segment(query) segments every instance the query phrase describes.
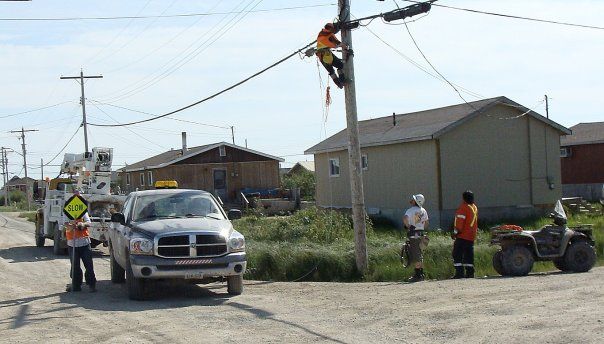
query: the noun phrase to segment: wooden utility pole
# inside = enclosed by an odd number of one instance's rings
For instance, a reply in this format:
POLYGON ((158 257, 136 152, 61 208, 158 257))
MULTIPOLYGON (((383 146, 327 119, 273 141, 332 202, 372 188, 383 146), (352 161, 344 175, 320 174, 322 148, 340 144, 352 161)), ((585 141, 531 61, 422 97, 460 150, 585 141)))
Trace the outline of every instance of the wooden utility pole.
MULTIPOLYGON (((349 48, 343 50, 344 69, 343 69, 346 80, 344 88, 347 125, 347 130, 349 139, 348 146, 348 152, 350 176, 353 224, 355 237, 355 253, 357 269, 363 274, 367 271, 368 265, 368 257, 366 239, 365 209, 361 162, 361 156, 357 112, 353 58, 354 60, 354 54, 352 48, 352 39, 351 30, 345 26, 341 32, 342 42, 349 48)), ((350 0, 339 0, 338 3, 340 22, 348 22, 350 19, 350 0)))
POLYGON ((232 141, 233 145, 235 145, 234 127, 235 126, 230 126, 231 131, 232 141))
POLYGON ((545 104, 546 114, 546 118, 550 119, 549 118, 549 110, 548 101, 548 97, 547 95, 543 96, 545 97, 545 104))
POLYGON ((5 147, 0 147, 1 155, 0 154, 1 159, 0 162, 2 166, 3 183, 4 195, 4 206, 8 206, 8 189, 7 182, 8 178, 7 161, 5 147))
POLYGON ((82 69, 80 75, 81 76, 65 77, 61 76, 60 79, 74 79, 77 81, 79 78, 79 83, 81 86, 81 100, 83 119, 82 125, 84 130, 85 152, 88 152, 88 141, 87 124, 85 104, 84 81, 84 79, 95 78, 104 78, 100 75, 96 76, 84 76, 82 69))
POLYGON ((28 179, 27 166, 26 152, 25 133, 28 132, 35 132, 39 130, 35 129, 32 129, 26 130, 22 127, 23 128, 19 131, 10 131, 10 133, 21 133, 22 149, 23 162, 23 166, 25 178, 25 189, 26 197, 28 205, 28 210, 32 210, 31 209, 30 190, 29 190, 27 177, 28 179))

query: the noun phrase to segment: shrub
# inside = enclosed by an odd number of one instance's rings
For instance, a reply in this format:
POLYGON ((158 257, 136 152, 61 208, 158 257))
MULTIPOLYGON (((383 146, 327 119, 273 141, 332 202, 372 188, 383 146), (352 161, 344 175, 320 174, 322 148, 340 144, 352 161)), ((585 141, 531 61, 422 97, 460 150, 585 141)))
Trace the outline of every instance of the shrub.
POLYGON ((302 170, 292 175, 284 175, 283 177, 282 184, 284 188, 292 189, 295 188, 300 188, 300 193, 303 200, 315 200, 315 188, 316 184, 315 177, 314 173, 306 170, 302 170))

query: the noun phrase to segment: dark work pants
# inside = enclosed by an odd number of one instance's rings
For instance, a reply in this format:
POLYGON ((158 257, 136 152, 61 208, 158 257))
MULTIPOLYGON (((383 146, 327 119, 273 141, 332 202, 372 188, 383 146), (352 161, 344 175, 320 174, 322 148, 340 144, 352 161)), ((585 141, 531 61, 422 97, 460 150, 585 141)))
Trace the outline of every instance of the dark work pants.
POLYGON ((72 274, 75 270, 75 275, 73 276, 70 272, 70 276, 72 276, 72 286, 75 290, 81 288, 82 280, 82 270, 80 264, 80 259, 85 267, 85 273, 84 277, 87 285, 92 286, 96 286, 96 280, 94 271, 93 266, 93 262, 92 253, 90 245, 75 248, 75 257, 73 257, 74 252, 72 247, 68 247, 69 251, 69 258, 73 261, 72 274))
POLYGON ((322 58, 320 58, 321 62, 324 67, 328 72, 330 75, 335 73, 334 67, 338 69, 338 70, 343 69, 344 65, 341 59, 332 54, 333 56, 333 60, 332 64, 328 64, 324 62, 323 62, 322 58))
POLYGON ((465 267, 465 277, 473 277, 474 271, 474 242, 468 240, 457 238, 454 243, 453 250, 453 256, 454 266, 456 270, 456 275, 464 274, 463 273, 465 267))

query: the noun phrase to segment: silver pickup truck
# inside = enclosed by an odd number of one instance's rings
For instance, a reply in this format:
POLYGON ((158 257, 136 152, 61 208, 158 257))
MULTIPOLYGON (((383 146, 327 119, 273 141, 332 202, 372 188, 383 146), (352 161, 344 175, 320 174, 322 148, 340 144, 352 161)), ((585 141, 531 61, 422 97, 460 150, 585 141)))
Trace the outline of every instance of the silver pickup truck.
POLYGON ((243 235, 233 229, 230 219, 241 218, 241 211, 231 210, 227 215, 213 196, 206 191, 179 189, 158 189, 130 193, 125 201, 122 213, 114 213, 111 218, 113 225, 108 232, 111 278, 114 283, 126 282, 129 297, 136 300, 147 299, 149 286, 157 279, 181 279, 197 284, 226 280, 228 293, 234 295, 242 294, 243 288, 243 274, 246 268, 245 241, 243 235))

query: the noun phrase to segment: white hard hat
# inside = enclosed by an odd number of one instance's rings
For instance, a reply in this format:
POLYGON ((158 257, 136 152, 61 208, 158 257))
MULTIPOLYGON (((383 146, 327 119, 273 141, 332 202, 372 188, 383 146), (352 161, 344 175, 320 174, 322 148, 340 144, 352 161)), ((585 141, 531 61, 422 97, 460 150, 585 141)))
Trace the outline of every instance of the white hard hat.
POLYGON ((423 205, 425 201, 425 197, 421 194, 417 194, 412 196, 413 199, 419 207, 423 207, 423 205))

